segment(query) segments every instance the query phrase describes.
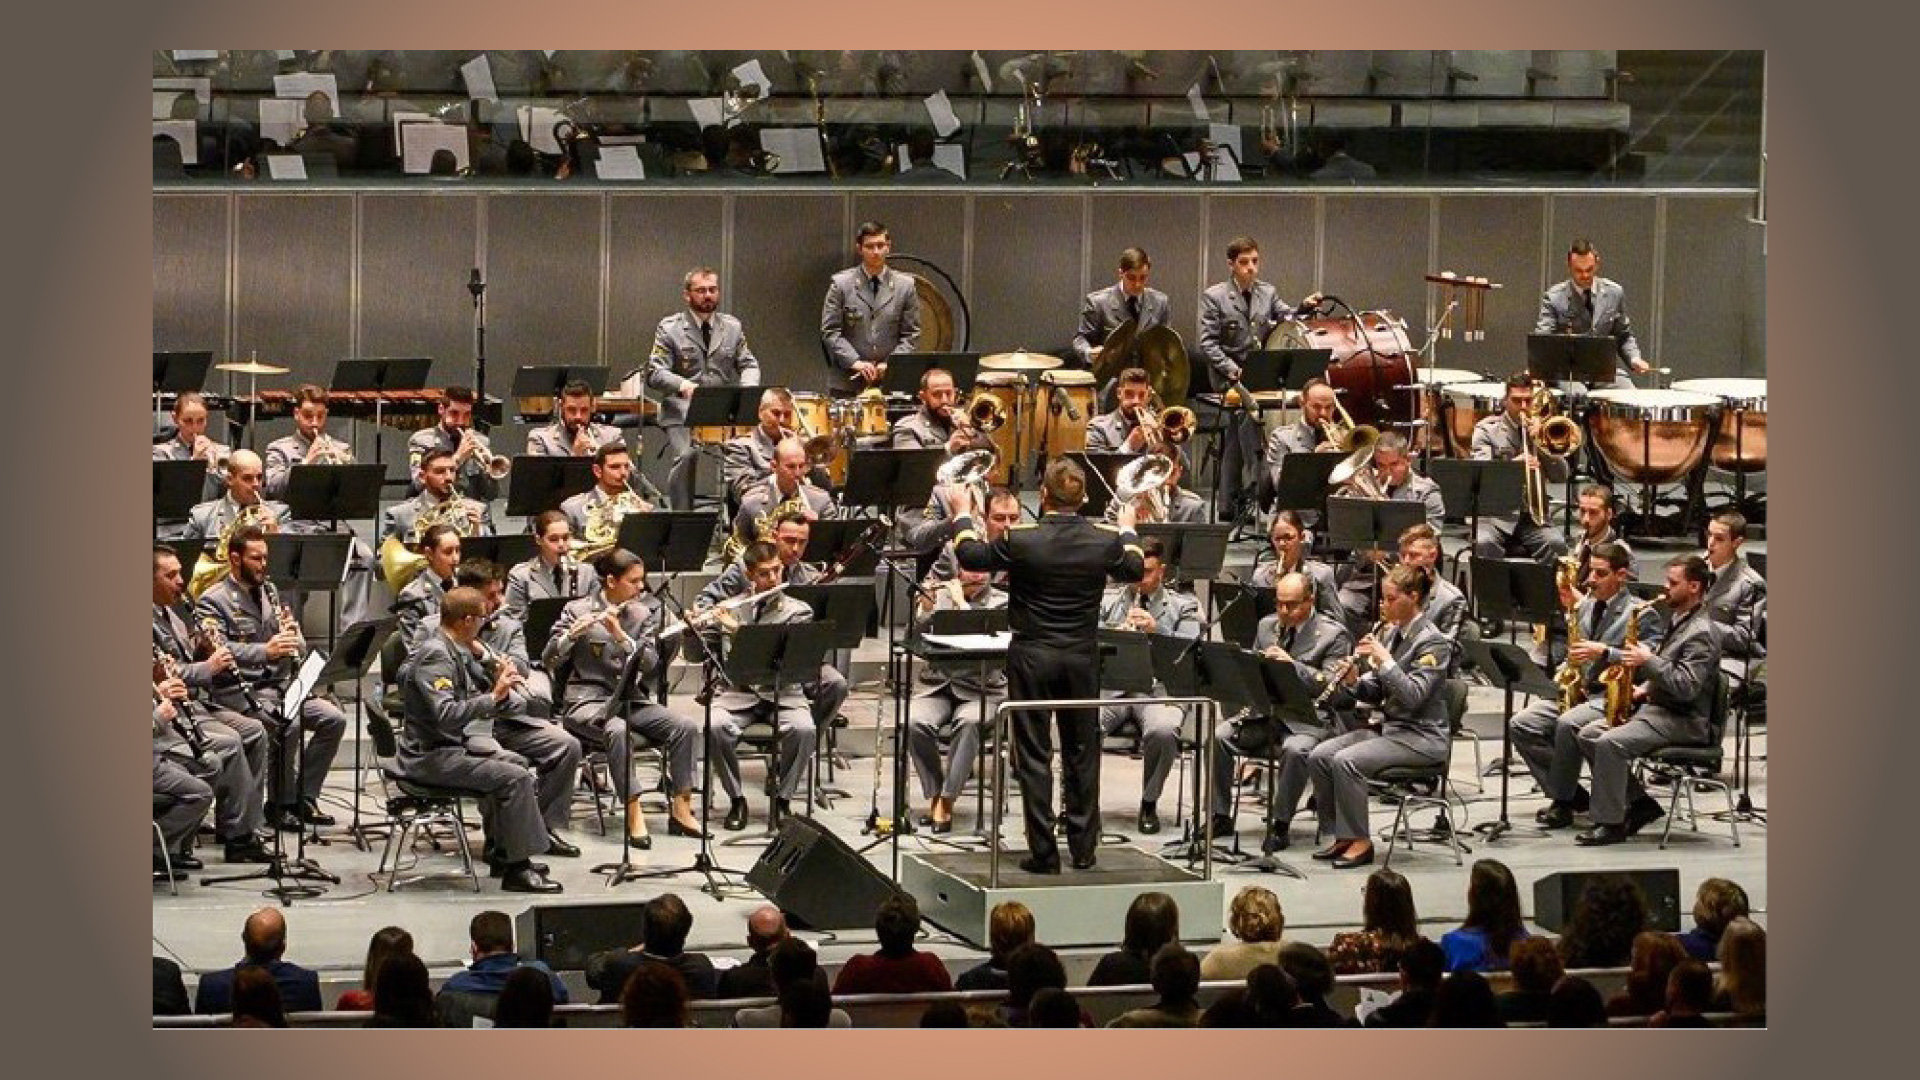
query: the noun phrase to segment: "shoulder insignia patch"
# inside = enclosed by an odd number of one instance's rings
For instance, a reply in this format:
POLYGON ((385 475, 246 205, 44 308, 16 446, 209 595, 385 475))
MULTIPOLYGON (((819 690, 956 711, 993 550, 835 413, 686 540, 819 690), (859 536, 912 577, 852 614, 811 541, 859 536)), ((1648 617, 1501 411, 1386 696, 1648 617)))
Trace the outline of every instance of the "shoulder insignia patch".
POLYGON ((432 684, 432 688, 437 691, 442 691, 451 690, 453 686, 453 681, 449 678, 444 676, 434 680, 432 684))
POLYGON ((1431 653, 1421 654, 1417 661, 1418 666, 1425 667, 1435 667, 1439 666, 1439 662, 1436 656, 1431 653))

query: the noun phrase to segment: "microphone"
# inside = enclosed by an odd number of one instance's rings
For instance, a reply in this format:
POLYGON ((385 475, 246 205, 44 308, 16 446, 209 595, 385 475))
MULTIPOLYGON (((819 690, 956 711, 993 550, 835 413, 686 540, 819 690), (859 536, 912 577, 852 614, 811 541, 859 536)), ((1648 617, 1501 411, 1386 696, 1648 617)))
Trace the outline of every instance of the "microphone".
POLYGON ((1054 408, 1056 412, 1064 409, 1070 421, 1077 423, 1082 420, 1082 416, 1073 403, 1070 395, 1061 386, 1052 386, 1051 393, 1054 408))
POLYGON ((476 302, 480 299, 486 287, 479 267, 471 268, 467 289, 476 302))

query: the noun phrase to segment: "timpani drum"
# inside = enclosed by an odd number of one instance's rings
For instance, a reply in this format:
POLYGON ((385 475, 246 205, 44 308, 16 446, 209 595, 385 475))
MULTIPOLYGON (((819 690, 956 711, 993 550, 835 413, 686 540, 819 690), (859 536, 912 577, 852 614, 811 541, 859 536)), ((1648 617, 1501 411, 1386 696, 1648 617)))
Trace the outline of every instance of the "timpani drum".
POLYGON ((1035 451, 1043 449, 1048 458, 1085 449, 1088 424, 1097 413, 1095 378, 1090 371, 1060 369, 1045 372, 1040 375, 1041 390, 1035 401, 1029 421, 1027 446, 1035 451), (1053 392, 1057 387, 1080 415, 1075 421, 1053 392))
POLYGON ((1607 389, 1590 391, 1587 426, 1598 452, 1617 474, 1636 483, 1653 484, 1677 481, 1696 467, 1707 452, 1723 400, 1709 394, 1673 389, 1607 389))
POLYGON ((998 401, 1007 420, 988 435, 996 455, 995 465, 989 474, 990 483, 1006 484, 1016 451, 1016 418, 1023 415, 1019 410, 1027 381, 1023 375, 1010 371, 981 371, 976 378, 974 390, 975 394, 987 394, 998 401))
POLYGON ((1699 378, 1679 381, 1673 384, 1673 389, 1704 394, 1720 398, 1723 405, 1711 451, 1713 467, 1730 472, 1756 472, 1765 470, 1767 455, 1767 380, 1760 378, 1699 378))
POLYGON ((1505 381, 1452 382, 1439 389, 1445 400, 1443 412, 1446 418, 1445 427, 1453 456, 1464 458, 1469 456, 1474 428, 1480 420, 1503 411, 1507 388, 1505 381))
POLYGON ((1481 373, 1464 369, 1415 367, 1414 382, 1405 388, 1405 392, 1418 394, 1420 399, 1419 415, 1422 425, 1410 442, 1416 453, 1431 445, 1436 453, 1466 457, 1465 447, 1456 449, 1452 447, 1449 433, 1444 425, 1445 411, 1442 400, 1444 388, 1457 384, 1484 381, 1486 377, 1481 373))

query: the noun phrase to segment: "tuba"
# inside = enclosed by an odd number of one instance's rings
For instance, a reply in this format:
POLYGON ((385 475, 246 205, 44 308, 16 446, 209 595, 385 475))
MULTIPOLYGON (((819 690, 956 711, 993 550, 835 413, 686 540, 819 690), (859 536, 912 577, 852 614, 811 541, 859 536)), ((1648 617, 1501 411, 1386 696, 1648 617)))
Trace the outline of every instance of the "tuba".
POLYGON ((188 587, 189 594, 196 600, 210 588, 230 573, 229 551, 232 538, 241 527, 248 525, 259 525, 276 532, 278 523, 273 514, 259 501, 243 507, 221 532, 211 553, 203 552, 196 562, 188 587))
POLYGON ((478 520, 468 509, 465 500, 456 495, 429 507, 416 516, 410 541, 404 542, 398 537, 390 537, 382 543, 378 553, 383 578, 395 593, 402 591, 410 581, 426 567, 427 559, 416 550, 423 541, 425 533, 436 525, 444 524, 452 527, 463 537, 474 536, 478 530, 478 520))

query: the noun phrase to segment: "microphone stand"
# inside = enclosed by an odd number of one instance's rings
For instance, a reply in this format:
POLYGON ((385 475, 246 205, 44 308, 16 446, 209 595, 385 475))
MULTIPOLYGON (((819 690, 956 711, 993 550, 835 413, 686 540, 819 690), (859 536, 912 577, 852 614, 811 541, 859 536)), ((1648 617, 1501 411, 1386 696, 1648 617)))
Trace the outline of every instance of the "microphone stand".
POLYGON ((485 294, 487 286, 480 268, 473 267, 466 287, 471 297, 474 311, 474 334, 475 346, 473 383, 476 397, 476 411, 481 414, 475 417, 475 425, 484 433, 484 412, 487 400, 486 391, 486 354, 485 347, 486 325, 486 307, 485 294))

